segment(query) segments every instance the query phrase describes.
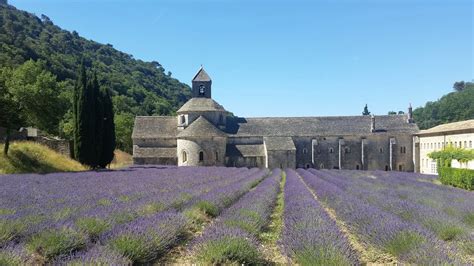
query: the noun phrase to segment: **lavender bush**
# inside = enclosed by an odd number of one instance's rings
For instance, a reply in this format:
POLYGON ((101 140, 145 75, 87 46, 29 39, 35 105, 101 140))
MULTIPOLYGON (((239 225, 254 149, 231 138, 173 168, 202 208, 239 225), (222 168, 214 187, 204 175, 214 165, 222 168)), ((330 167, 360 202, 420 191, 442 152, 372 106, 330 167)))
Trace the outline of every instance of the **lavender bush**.
POLYGON ((269 222, 271 213, 279 190, 279 182, 281 179, 281 170, 275 170, 271 175, 264 180, 253 190, 244 195, 244 196, 221 214, 211 226, 204 231, 203 235, 194 241, 191 246, 200 262, 213 264, 230 263, 255 264, 262 262, 258 247, 257 236, 264 226, 269 222))
POLYGON ((302 182, 294 170, 287 170, 286 184, 284 190, 284 221, 283 234, 280 243, 288 257, 292 257, 299 265, 350 265, 358 263, 358 257, 351 247, 347 239, 342 233, 334 220, 332 220, 324 209, 302 182))
POLYGON ((317 176, 303 169, 298 169, 298 173, 302 176, 304 180, 316 193, 318 197, 331 207, 335 211, 337 216, 345 222, 359 237, 364 242, 368 245, 372 245, 393 255, 403 262, 421 264, 438 264, 455 263, 456 256, 456 252, 452 250, 436 237, 436 235, 417 224, 406 221, 395 215, 375 206, 368 201, 352 196, 346 193, 340 188, 333 184, 319 177, 322 173, 317 176))

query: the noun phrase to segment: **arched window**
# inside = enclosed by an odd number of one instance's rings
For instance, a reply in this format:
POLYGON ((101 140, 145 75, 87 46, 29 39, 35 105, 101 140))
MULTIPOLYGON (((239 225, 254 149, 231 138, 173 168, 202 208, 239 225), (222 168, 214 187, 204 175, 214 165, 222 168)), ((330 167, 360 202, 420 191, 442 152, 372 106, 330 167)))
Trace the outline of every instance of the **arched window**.
POLYGON ((303 148, 303 154, 307 154, 307 152, 308 152, 306 148, 303 148))
POLYGON ((216 150, 215 155, 215 160, 218 161, 219 159, 218 153, 216 150))
POLYGON ((400 164, 399 167, 399 171, 403 171, 403 165, 400 164))
POLYGON ((320 165, 320 169, 324 169, 324 164, 322 162, 320 165))
POLYGON ((356 170, 360 170, 360 166, 358 165, 356 165, 356 170))
POLYGON ((199 154, 199 160, 201 163, 204 159, 204 155, 203 151, 200 151, 199 154))
POLYGON ((389 171, 389 166, 387 164, 385 167, 385 171, 389 171))
POLYGON ((383 153, 383 148, 380 148, 379 151, 381 153, 383 153))
POLYGON ((329 153, 333 153, 334 152, 333 148, 330 148, 329 151, 329 153))
POLYGON ((187 155, 186 151, 182 151, 182 161, 183 163, 187 161, 187 155))

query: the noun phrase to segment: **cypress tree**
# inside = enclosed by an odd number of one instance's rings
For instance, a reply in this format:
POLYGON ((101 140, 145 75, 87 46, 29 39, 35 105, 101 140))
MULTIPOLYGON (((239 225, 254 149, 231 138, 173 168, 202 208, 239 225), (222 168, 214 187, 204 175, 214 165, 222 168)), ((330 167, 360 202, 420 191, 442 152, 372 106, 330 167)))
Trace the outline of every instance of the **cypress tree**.
POLYGON ((74 132, 74 151, 76 160, 92 168, 105 167, 112 161, 116 144, 113 106, 110 94, 108 90, 101 90, 96 73, 93 74, 91 79, 88 79, 85 67, 82 64, 79 78, 74 89, 73 100, 74 132))
POLYGON ((99 167, 100 165, 101 156, 103 148, 103 136, 104 114, 104 109, 103 105, 102 96, 96 73, 94 73, 90 84, 93 96, 92 100, 94 105, 93 112, 93 117, 91 117, 91 123, 93 123, 93 128, 90 130, 94 132, 92 136, 93 146, 93 160, 91 164, 92 167, 95 168, 99 167))
POLYGON ((82 61, 79 77, 76 83, 74 88, 73 101, 73 111, 74 133, 73 137, 74 145, 74 158, 80 162, 85 163, 86 155, 84 149, 83 151, 84 145, 85 124, 83 119, 84 115, 83 114, 84 110, 85 98, 87 86, 87 79, 86 70, 83 62, 82 61))
POLYGON ((114 151, 116 146, 115 129, 114 118, 113 105, 109 90, 107 89, 103 89, 101 94, 103 110, 103 131, 102 138, 103 136, 102 145, 102 149, 100 161, 100 167, 105 168, 109 164, 110 164, 114 157, 114 151))

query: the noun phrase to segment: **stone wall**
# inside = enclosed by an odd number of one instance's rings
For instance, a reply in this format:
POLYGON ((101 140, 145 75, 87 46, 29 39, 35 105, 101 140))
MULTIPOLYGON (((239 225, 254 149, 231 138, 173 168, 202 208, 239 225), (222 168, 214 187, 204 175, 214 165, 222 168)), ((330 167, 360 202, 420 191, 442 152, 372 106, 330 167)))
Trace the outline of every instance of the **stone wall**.
POLYGON ((42 144, 59 153, 64 155, 68 157, 72 157, 72 153, 73 153, 72 149, 72 145, 69 141, 61 139, 53 139, 45 137, 34 137, 27 139, 41 144, 42 144))
POLYGON ((214 137, 210 138, 195 138, 179 139, 177 140, 178 162, 178 166, 224 166, 225 164, 226 138, 220 137, 214 137), (201 151, 203 154, 203 160, 200 160, 200 155, 201 151), (186 156, 186 161, 184 157, 184 156, 186 156))
POLYGON ((296 159, 295 154, 296 154, 294 150, 271 150, 273 151, 269 151, 265 152, 267 153, 266 167, 271 169, 274 168, 283 168, 281 169, 290 168, 296 168, 296 159))

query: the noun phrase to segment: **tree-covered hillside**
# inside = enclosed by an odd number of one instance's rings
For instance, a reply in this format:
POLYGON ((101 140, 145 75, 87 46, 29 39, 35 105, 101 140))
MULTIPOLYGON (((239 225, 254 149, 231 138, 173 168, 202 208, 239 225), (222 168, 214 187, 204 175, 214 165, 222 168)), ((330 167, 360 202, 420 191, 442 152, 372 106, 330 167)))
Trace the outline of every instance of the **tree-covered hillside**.
POLYGON ((415 109, 413 114, 416 122, 421 130, 433 127, 437 125, 447 123, 471 119, 474 119, 474 83, 470 82, 463 83, 462 87, 459 86, 459 82, 455 82, 454 87, 455 91, 443 96, 439 100, 432 102, 427 102, 424 107, 420 107, 415 109))
MULTIPOLYGON (((130 151, 131 147, 130 136, 134 115, 168 115, 174 113, 190 96, 190 90, 188 86, 171 77, 171 72, 165 73, 165 69, 156 61, 146 62, 135 59, 131 55, 118 51, 109 44, 102 44, 80 37, 78 33, 63 30, 57 26, 44 14, 40 18, 27 12, 21 11, 1 0, 0 5, 0 67, 14 70, 29 60, 40 61, 47 71, 53 74, 60 85, 58 93, 67 98, 71 95, 82 58, 87 67, 92 69, 97 73, 101 86, 112 91, 116 117, 117 133, 117 139, 119 147, 130 151)), ((52 134, 57 133, 64 137, 70 137, 71 105, 68 100, 66 108, 61 108, 59 115, 62 119, 57 126, 57 130, 52 130, 52 134)))

